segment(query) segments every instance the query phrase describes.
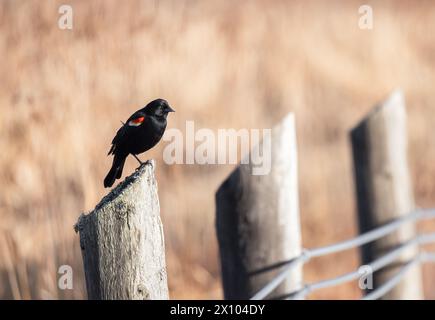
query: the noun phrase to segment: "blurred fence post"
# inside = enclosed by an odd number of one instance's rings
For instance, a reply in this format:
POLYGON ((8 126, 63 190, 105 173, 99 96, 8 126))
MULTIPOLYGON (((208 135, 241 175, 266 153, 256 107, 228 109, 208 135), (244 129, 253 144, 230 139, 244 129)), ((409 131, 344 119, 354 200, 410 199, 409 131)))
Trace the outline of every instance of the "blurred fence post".
MULTIPOLYGON (((297 170, 297 153, 294 115, 289 113, 281 123, 272 129, 270 137, 266 138, 251 152, 251 156, 257 154, 254 150, 270 150, 270 173, 263 175, 252 175, 253 163, 239 165, 221 186, 216 194, 216 226, 220 252, 223 286, 225 299, 248 299, 271 280, 280 271, 279 264, 301 254, 301 238, 299 216, 297 170)), ((273 298, 297 289, 302 283, 302 267, 299 266, 292 271, 287 278, 269 297, 273 298)))
POLYGON ((149 161, 102 199, 93 211, 87 215, 81 215, 75 227, 76 231, 80 233, 80 245, 82 251, 88 299, 168 299, 168 292, 165 259, 164 237, 160 214, 157 185, 154 175, 155 161, 149 161))
MULTIPOLYGON (((351 133, 351 138, 353 151, 360 232, 362 233, 407 214, 414 210, 414 200, 407 159, 407 140, 406 113, 403 95, 400 91, 396 91, 384 102, 373 110, 351 133)), ((409 240, 415 236, 415 226, 409 224, 392 234, 363 247, 362 253, 363 263, 368 263, 388 250, 409 240)), ((403 279, 401 283, 384 296, 384 299, 423 299, 420 265, 416 265, 403 279)), ((418 248, 411 248, 403 253, 397 263, 375 273, 374 280, 375 289, 393 275, 404 263, 412 258, 418 252, 418 248)))

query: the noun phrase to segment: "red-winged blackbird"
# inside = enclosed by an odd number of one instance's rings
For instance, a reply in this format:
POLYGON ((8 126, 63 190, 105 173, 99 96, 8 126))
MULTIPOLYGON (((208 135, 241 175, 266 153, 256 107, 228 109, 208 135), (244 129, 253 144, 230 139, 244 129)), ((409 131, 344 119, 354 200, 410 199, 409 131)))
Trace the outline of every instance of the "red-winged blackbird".
POLYGON ((167 116, 169 112, 174 112, 166 100, 160 99, 156 99, 147 104, 144 108, 137 111, 129 117, 125 124, 118 130, 114 138, 108 155, 113 154, 114 156, 112 167, 104 180, 104 187, 111 187, 116 179, 121 177, 124 164, 128 155, 131 154, 142 164, 142 162, 135 156, 152 148, 159 142, 163 135, 167 125, 167 116))

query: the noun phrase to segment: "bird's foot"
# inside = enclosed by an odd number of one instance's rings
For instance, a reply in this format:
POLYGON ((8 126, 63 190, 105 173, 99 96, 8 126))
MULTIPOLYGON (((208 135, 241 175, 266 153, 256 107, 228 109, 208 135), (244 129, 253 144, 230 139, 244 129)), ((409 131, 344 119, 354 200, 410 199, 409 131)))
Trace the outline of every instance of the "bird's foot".
POLYGON ((140 162, 141 164, 135 169, 138 170, 144 165, 147 165, 151 163, 151 160, 147 160, 144 162, 140 162))
POLYGON ((139 163, 141 167, 144 163, 134 154, 132 154, 139 163))
POLYGON ((151 163, 151 160, 149 159, 144 162, 141 161, 137 156, 138 155, 132 154, 139 163, 139 167, 138 167, 134 170, 138 170, 141 166, 146 165, 151 163))

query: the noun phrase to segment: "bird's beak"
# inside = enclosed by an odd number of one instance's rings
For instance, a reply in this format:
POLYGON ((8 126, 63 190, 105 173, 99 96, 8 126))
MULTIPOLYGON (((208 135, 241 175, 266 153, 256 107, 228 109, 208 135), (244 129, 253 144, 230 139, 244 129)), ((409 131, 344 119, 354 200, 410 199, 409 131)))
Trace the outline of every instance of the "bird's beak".
POLYGON ((169 106, 167 106, 165 110, 167 110, 165 111, 169 113, 170 112, 175 112, 175 110, 174 110, 169 106))

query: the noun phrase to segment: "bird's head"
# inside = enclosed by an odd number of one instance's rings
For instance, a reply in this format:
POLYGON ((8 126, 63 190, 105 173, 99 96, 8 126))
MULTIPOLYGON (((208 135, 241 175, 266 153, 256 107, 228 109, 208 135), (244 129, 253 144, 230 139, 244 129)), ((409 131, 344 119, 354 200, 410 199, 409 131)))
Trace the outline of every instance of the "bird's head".
POLYGON ((147 104, 145 108, 144 107, 145 112, 147 115, 156 117, 161 118, 166 118, 169 112, 175 112, 169 105, 167 101, 163 99, 156 99, 147 104))

